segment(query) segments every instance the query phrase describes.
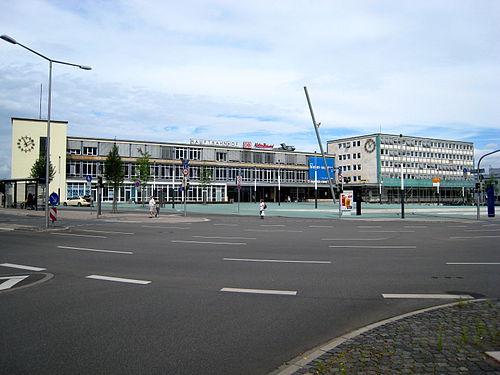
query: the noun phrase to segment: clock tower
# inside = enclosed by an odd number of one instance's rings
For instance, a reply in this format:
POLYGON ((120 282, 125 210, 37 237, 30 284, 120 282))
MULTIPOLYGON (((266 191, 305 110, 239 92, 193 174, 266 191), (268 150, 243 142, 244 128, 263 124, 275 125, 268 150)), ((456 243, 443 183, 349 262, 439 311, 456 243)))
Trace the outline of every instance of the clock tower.
MULTIPOLYGON (((12 130, 11 157, 11 178, 29 178, 32 166, 38 158, 45 157, 46 151, 47 121, 43 120, 19 118, 11 118, 12 130)), ((51 148, 50 159, 56 174, 50 184, 50 192, 60 192, 65 198, 66 162, 66 148, 67 122, 63 121, 55 121, 51 120, 51 148)))

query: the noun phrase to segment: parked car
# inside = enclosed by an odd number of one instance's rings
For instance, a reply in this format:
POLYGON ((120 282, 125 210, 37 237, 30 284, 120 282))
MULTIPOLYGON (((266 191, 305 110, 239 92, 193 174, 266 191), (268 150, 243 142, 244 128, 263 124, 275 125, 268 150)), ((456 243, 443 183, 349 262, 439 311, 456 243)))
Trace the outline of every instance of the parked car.
POLYGON ((68 198, 65 202, 64 200, 63 204, 65 206, 79 206, 77 207, 86 206, 91 206, 92 202, 90 196, 76 196, 68 198))

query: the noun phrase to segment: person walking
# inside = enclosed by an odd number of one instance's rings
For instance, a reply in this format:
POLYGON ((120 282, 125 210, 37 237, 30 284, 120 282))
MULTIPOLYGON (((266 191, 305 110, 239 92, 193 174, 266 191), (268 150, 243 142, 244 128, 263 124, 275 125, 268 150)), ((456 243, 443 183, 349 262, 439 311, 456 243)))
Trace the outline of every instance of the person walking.
POLYGON ((149 206, 149 218, 152 218, 156 213, 156 202, 153 196, 150 197, 149 206))
POLYGON ((263 199, 261 199, 259 205, 259 210, 260 218, 263 219, 264 219, 265 215, 265 210, 267 209, 267 205, 265 203, 263 199))

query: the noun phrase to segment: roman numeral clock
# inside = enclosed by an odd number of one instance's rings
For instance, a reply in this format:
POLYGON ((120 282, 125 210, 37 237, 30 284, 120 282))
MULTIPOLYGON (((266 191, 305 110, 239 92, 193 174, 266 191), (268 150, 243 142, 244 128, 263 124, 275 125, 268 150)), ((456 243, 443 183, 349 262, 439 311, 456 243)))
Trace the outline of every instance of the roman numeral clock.
POLYGON ((27 153, 33 150, 35 146, 35 142, 34 139, 29 136, 23 136, 18 139, 17 144, 18 148, 22 151, 27 153))

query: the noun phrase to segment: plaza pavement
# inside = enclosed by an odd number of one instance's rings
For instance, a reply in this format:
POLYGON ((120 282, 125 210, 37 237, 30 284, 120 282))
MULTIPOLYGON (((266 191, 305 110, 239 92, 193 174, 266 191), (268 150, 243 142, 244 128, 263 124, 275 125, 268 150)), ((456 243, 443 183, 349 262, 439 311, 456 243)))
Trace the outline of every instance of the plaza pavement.
MULTIPOLYGON (((414 312, 369 325, 320 346, 282 365, 271 375, 336 374, 376 375, 423 374, 463 375, 468 374, 500 375, 500 300, 486 300, 464 301, 414 312)), ((147 206, 121 204, 117 213, 111 213, 110 205, 103 205, 103 215, 97 219, 95 209, 77 208, 59 210, 60 221, 53 227, 57 231, 66 229, 67 219, 140 222, 155 220, 166 222, 199 221, 207 220, 203 215, 221 214, 226 215, 258 215, 258 205, 254 203, 229 204, 188 204, 185 217, 183 204, 176 204, 174 209, 170 204, 162 208, 159 218, 149 218, 147 206)), ((476 221, 476 207, 466 206, 439 206, 407 205, 405 209, 405 220, 436 221, 476 221)), ((313 203, 268 203, 266 215, 309 218, 339 219, 338 207, 330 203, 321 202, 316 210, 313 203)), ((43 230, 43 212, 0 208, 0 230, 43 230), (17 220, 16 215, 33 219, 31 223, 17 220)), ((400 220, 400 205, 363 204, 361 217, 354 213, 340 220, 400 220)), ((480 220, 498 227, 498 217, 488 218, 485 206, 481 208, 480 220)))

